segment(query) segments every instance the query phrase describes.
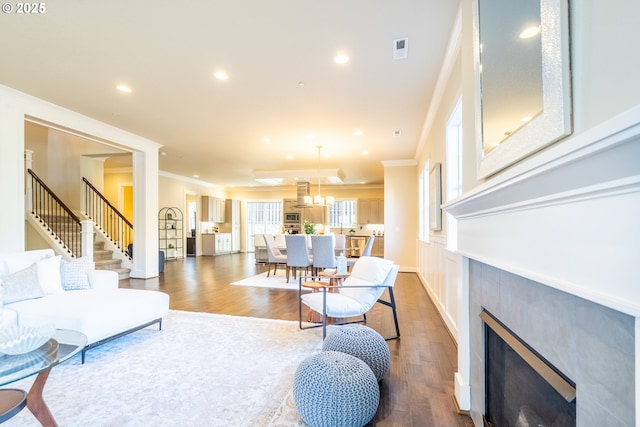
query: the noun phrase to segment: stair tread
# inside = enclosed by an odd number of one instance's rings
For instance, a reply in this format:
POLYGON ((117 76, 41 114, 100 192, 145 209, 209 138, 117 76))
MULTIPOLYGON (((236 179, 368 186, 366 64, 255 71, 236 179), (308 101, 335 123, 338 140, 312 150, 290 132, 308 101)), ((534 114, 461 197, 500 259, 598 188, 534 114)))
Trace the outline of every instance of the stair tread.
POLYGON ((99 266, 109 265, 114 264, 121 264, 122 261, 118 259, 115 259, 111 258, 113 259, 99 260, 94 260, 94 265, 99 266))

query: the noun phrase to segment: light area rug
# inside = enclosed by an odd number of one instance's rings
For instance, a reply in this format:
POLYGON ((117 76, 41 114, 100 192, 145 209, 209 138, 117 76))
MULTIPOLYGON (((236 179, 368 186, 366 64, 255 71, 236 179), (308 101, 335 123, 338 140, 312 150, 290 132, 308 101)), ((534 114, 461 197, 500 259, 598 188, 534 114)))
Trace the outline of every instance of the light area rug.
MULTIPOLYGON (((44 390, 44 399, 60 426, 244 426, 304 426, 291 404, 291 389, 296 368, 303 359, 321 350, 321 329, 300 330, 296 322, 178 311, 171 310, 163 322, 163 331, 150 327, 133 333, 87 352, 86 364, 82 365, 79 354, 52 369, 44 390)), ((2 426, 40 426, 27 408, 2 426)), ((36 376, 13 383, 8 387, 28 390, 36 376)))
POLYGON ((272 270, 269 278, 267 276, 267 272, 262 273, 242 280, 230 283, 233 285, 244 286, 263 287, 281 289, 285 289, 298 290, 299 282, 297 278, 295 280, 292 276, 287 284, 285 272, 282 270, 277 270, 275 276, 272 270))

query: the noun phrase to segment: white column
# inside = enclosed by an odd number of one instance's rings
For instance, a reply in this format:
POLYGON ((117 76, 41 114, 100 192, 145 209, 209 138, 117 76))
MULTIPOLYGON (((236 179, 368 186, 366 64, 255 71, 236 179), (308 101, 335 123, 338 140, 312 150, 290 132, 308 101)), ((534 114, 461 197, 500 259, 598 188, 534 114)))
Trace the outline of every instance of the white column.
POLYGON ((82 228, 81 233, 81 238, 82 256, 93 260, 94 240, 93 221, 89 220, 82 220, 81 223, 82 228))
POLYGON ((134 248, 133 268, 129 276, 136 278, 149 278, 158 276, 159 272, 158 235, 158 154, 157 149, 151 149, 145 152, 133 152, 133 173, 134 183, 133 187, 134 205, 134 238, 133 242, 134 248))

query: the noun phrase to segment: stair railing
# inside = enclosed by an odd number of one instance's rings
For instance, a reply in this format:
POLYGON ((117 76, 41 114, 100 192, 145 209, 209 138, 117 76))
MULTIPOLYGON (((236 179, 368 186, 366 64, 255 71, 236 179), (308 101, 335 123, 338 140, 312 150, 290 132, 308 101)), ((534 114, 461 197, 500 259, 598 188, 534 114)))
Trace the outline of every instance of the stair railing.
POLYGON ((30 175, 31 197, 31 211, 52 236, 56 240, 60 242, 62 247, 68 252, 71 257, 78 257, 82 256, 82 241, 81 234, 82 228, 80 220, 32 170, 28 168, 28 174, 30 175))
POLYGON ((85 202, 85 214, 94 221, 97 227, 107 235, 107 236, 120 251, 131 259, 127 249, 128 245, 133 242, 133 224, 125 218, 123 214, 117 210, 87 179, 83 177, 83 191, 85 202))

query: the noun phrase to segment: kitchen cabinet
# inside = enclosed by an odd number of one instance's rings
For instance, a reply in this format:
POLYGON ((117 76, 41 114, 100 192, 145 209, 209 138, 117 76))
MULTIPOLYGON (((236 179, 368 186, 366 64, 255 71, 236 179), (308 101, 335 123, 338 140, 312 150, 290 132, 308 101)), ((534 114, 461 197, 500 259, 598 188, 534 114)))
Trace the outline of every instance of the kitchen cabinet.
MULTIPOLYGON (((359 257, 362 253, 370 236, 356 235, 349 235, 346 239, 346 244, 348 255, 352 257, 359 257)), ((384 236, 375 235, 374 242, 371 251, 371 256, 384 257, 384 236)))
POLYGON ((208 196, 202 196, 201 201, 201 207, 202 213, 201 220, 206 222, 223 223, 225 222, 225 200, 219 198, 208 196))
POLYGON ((241 224, 241 219, 240 214, 241 204, 240 200, 227 199, 225 202, 225 216, 226 222, 222 225, 221 231, 231 233, 231 245, 230 252, 240 252, 241 248, 241 234, 240 230, 241 224))
POLYGON ((358 199, 357 206, 357 224, 384 224, 384 199, 358 199))
POLYGON ((207 256, 227 254, 232 252, 232 238, 231 233, 211 233, 207 234, 201 234, 202 244, 202 255, 207 256))
POLYGON ((302 214, 303 220, 308 221, 313 224, 325 224, 328 220, 328 216, 327 207, 323 206, 314 206, 312 207, 304 208, 302 214))
POLYGON ((384 257, 384 236, 375 236, 375 239, 372 247, 371 256, 380 257, 384 257))
POLYGON ((232 237, 230 233, 217 233, 215 241, 216 242, 215 253, 216 255, 230 253, 232 250, 232 237))

